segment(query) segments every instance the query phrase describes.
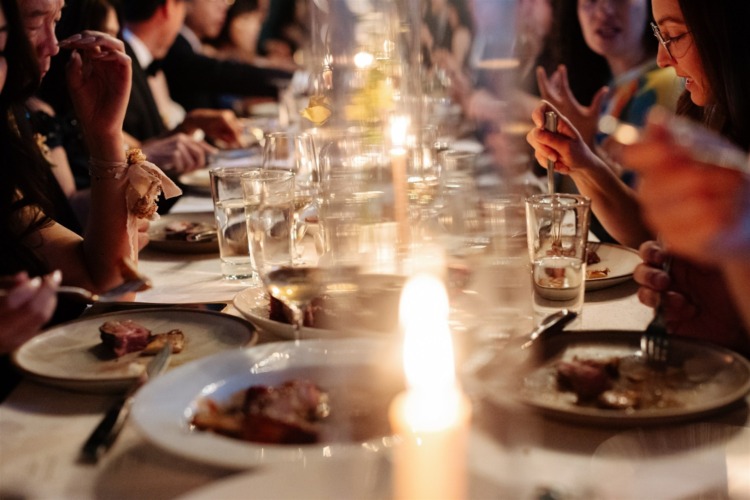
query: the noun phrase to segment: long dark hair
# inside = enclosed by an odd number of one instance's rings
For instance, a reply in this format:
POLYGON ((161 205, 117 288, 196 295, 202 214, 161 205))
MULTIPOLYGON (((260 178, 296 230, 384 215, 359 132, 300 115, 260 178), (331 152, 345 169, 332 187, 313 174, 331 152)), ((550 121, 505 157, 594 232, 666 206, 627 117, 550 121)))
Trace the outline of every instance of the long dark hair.
POLYGON ((545 68, 549 71, 555 69, 557 65, 563 64, 567 66, 570 86, 573 93, 578 101, 585 105, 590 103, 595 93, 603 86, 607 84, 611 77, 611 71, 606 59, 589 48, 584 39, 577 11, 577 0, 553 0, 553 24, 547 40, 551 52, 552 68, 545 68))
POLYGON ((25 35, 16 0, 0 0, 8 25, 8 37, 5 51, 8 69, 6 83, 0 94, 0 142, 3 146, 0 150, 0 221, 5 238, 0 238, 0 267, 5 275, 25 268, 32 274, 43 272, 43 265, 22 241, 35 231, 51 223, 52 205, 47 195, 51 179, 50 166, 37 146, 25 115, 24 101, 34 93, 40 79, 39 66, 32 48, 25 35))
POLYGON ((692 103, 688 90, 682 94, 678 103, 677 112, 702 122, 710 128, 719 132, 745 150, 750 149, 750 40, 747 36, 745 24, 750 17, 750 3, 746 0, 724 0, 716 2, 697 2, 689 0, 678 0, 684 19, 699 55, 710 89, 712 102, 703 108, 692 103))

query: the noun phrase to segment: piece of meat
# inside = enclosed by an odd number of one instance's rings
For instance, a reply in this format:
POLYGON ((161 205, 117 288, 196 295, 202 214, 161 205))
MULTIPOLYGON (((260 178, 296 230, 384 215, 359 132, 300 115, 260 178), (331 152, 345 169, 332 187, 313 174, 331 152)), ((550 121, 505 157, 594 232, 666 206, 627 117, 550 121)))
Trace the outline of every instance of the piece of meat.
POLYGON ((172 348, 172 352, 174 355, 183 351, 185 338, 183 332, 178 329, 173 329, 168 332, 151 335, 149 341, 142 354, 147 355, 152 355, 157 353, 160 351, 167 341, 171 342, 172 348))
POLYGON ((243 407, 245 418, 242 439, 260 442, 288 444, 314 443, 318 440, 318 426, 315 424, 328 414, 328 396, 311 382, 303 380, 291 380, 277 387, 253 386, 247 390, 243 407))
POLYGON ((561 361, 556 364, 557 381, 560 389, 573 391, 581 402, 594 400, 602 393, 612 387, 612 380, 618 378, 616 362, 612 360, 603 361, 575 359, 569 362, 561 361))
POLYGON ((117 357, 121 357, 129 353, 144 350, 148 344, 151 334, 150 330, 131 320, 126 320, 122 321, 110 321, 106 322, 99 327, 102 343, 112 351, 117 357))

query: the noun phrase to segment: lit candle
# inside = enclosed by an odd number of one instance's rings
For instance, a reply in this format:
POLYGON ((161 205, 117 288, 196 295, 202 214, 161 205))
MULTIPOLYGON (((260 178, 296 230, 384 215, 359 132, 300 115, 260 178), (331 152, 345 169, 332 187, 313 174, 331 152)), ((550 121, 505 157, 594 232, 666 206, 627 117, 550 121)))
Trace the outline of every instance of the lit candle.
POLYGON ((408 282, 401 296, 400 317, 404 333, 404 367, 408 390, 396 397, 390 408, 390 421, 392 429, 402 440, 394 450, 394 499, 461 499, 467 497, 466 446, 471 410, 470 402, 461 391, 456 380, 452 345, 448 322, 448 299, 442 282, 431 275, 419 275, 408 282))
POLYGON ((401 116, 396 116, 391 119, 391 150, 392 178, 394 198, 394 217, 398 227, 398 240, 399 246, 403 249, 408 243, 409 238, 408 215, 407 180, 407 151, 405 147, 406 136, 409 124, 409 117, 401 116))

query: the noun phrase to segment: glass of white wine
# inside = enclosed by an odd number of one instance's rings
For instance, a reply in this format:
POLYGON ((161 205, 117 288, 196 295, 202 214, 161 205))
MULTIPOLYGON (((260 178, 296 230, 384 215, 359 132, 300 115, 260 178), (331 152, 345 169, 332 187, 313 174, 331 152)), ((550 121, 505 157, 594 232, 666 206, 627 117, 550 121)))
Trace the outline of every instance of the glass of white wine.
POLYGON ((319 295, 323 286, 322 272, 318 268, 301 265, 296 266, 292 263, 294 208, 294 176, 292 172, 272 170, 256 170, 243 176, 243 185, 247 210, 247 223, 251 252, 259 276, 269 295, 283 303, 291 311, 295 333, 295 339, 299 340, 305 312, 313 298, 319 295))
POLYGON ((296 263, 301 263, 303 250, 301 244, 307 229, 306 216, 313 211, 313 202, 317 186, 318 174, 317 156, 312 136, 306 133, 300 133, 292 131, 268 132, 264 140, 262 168, 269 170, 279 170, 292 172, 295 178, 293 236, 293 258, 296 263))

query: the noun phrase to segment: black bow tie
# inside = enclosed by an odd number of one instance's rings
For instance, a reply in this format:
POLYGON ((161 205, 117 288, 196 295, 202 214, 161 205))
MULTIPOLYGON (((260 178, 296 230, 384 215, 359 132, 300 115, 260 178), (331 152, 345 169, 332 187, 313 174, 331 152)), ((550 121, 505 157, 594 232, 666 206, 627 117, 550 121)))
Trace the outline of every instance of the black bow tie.
POLYGON ((163 64, 163 60, 160 60, 154 59, 148 66, 145 70, 146 74, 149 76, 153 76, 157 74, 162 68, 163 64))

